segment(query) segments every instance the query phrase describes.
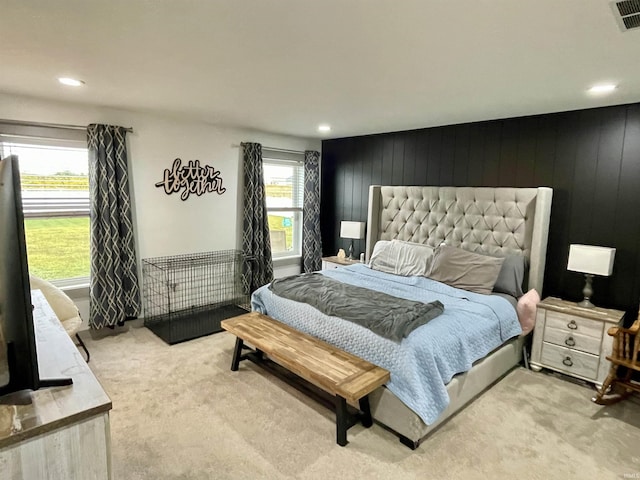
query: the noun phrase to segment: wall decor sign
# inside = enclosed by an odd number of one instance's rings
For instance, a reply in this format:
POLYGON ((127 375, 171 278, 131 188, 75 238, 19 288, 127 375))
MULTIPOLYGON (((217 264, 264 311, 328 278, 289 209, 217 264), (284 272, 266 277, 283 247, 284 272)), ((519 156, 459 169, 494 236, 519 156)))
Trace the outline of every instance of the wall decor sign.
POLYGON ((169 195, 182 191, 180 197, 184 202, 192 193, 200 196, 208 192, 215 192, 222 195, 226 190, 222 185, 223 180, 220 175, 221 172, 209 165, 200 165, 200 160, 189 160, 186 165, 182 165, 182 159, 176 158, 173 163, 172 168, 164 170, 164 177, 162 181, 155 184, 156 187, 163 187, 166 194, 169 195))

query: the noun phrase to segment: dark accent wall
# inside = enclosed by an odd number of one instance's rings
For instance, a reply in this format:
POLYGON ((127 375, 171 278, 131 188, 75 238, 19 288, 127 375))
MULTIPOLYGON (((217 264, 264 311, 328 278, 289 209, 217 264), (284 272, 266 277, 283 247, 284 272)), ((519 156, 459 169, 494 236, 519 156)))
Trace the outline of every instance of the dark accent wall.
MULTIPOLYGON (((627 321, 636 317, 640 292, 640 103, 618 106, 373 135, 322 141, 322 193, 321 226, 324 255, 335 255, 338 248, 348 248, 347 240, 338 238, 340 220, 367 221, 368 185, 507 186, 522 187, 551 186, 554 191, 543 296, 557 296, 570 300, 580 300, 584 277, 566 270, 569 244, 580 243, 615 247, 617 251, 612 278, 594 278, 594 303, 600 306, 628 310, 627 321)), ((355 252, 363 252, 366 244, 364 240, 355 242, 355 252)))

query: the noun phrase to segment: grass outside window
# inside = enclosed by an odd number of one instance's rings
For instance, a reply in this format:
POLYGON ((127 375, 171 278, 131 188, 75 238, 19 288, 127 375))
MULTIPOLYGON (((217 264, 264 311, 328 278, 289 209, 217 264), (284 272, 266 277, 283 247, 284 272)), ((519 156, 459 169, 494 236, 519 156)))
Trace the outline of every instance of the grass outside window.
POLYGON ((48 280, 55 280, 90 276, 90 255, 89 251, 90 239, 90 217, 54 217, 52 218, 25 218, 25 231, 29 269, 32 274, 48 280))

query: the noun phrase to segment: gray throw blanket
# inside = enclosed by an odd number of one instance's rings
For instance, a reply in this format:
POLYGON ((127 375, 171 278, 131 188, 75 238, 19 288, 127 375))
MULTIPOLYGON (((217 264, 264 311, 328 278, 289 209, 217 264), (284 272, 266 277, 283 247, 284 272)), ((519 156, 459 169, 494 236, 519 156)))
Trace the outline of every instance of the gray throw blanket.
POLYGON ((440 301, 425 303, 400 298, 334 280, 316 272, 276 279, 269 285, 269 289, 276 295, 292 300, 309 304, 327 315, 339 317, 359 324, 386 338, 399 342, 417 328, 425 324, 442 313, 445 308, 440 301))

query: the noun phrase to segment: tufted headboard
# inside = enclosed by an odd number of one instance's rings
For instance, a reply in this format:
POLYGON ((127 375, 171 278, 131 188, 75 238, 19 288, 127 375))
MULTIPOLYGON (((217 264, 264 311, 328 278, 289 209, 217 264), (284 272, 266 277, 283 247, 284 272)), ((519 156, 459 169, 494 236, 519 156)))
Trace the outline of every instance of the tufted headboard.
POLYGON ((374 186, 369 187, 369 199, 366 246, 366 259, 368 263, 376 241, 396 239, 422 243, 435 247, 443 243, 471 251, 495 255, 522 254, 529 259, 528 288, 535 288, 541 295, 543 282, 552 196, 552 189, 547 187, 529 188, 453 187, 416 186, 374 186))

